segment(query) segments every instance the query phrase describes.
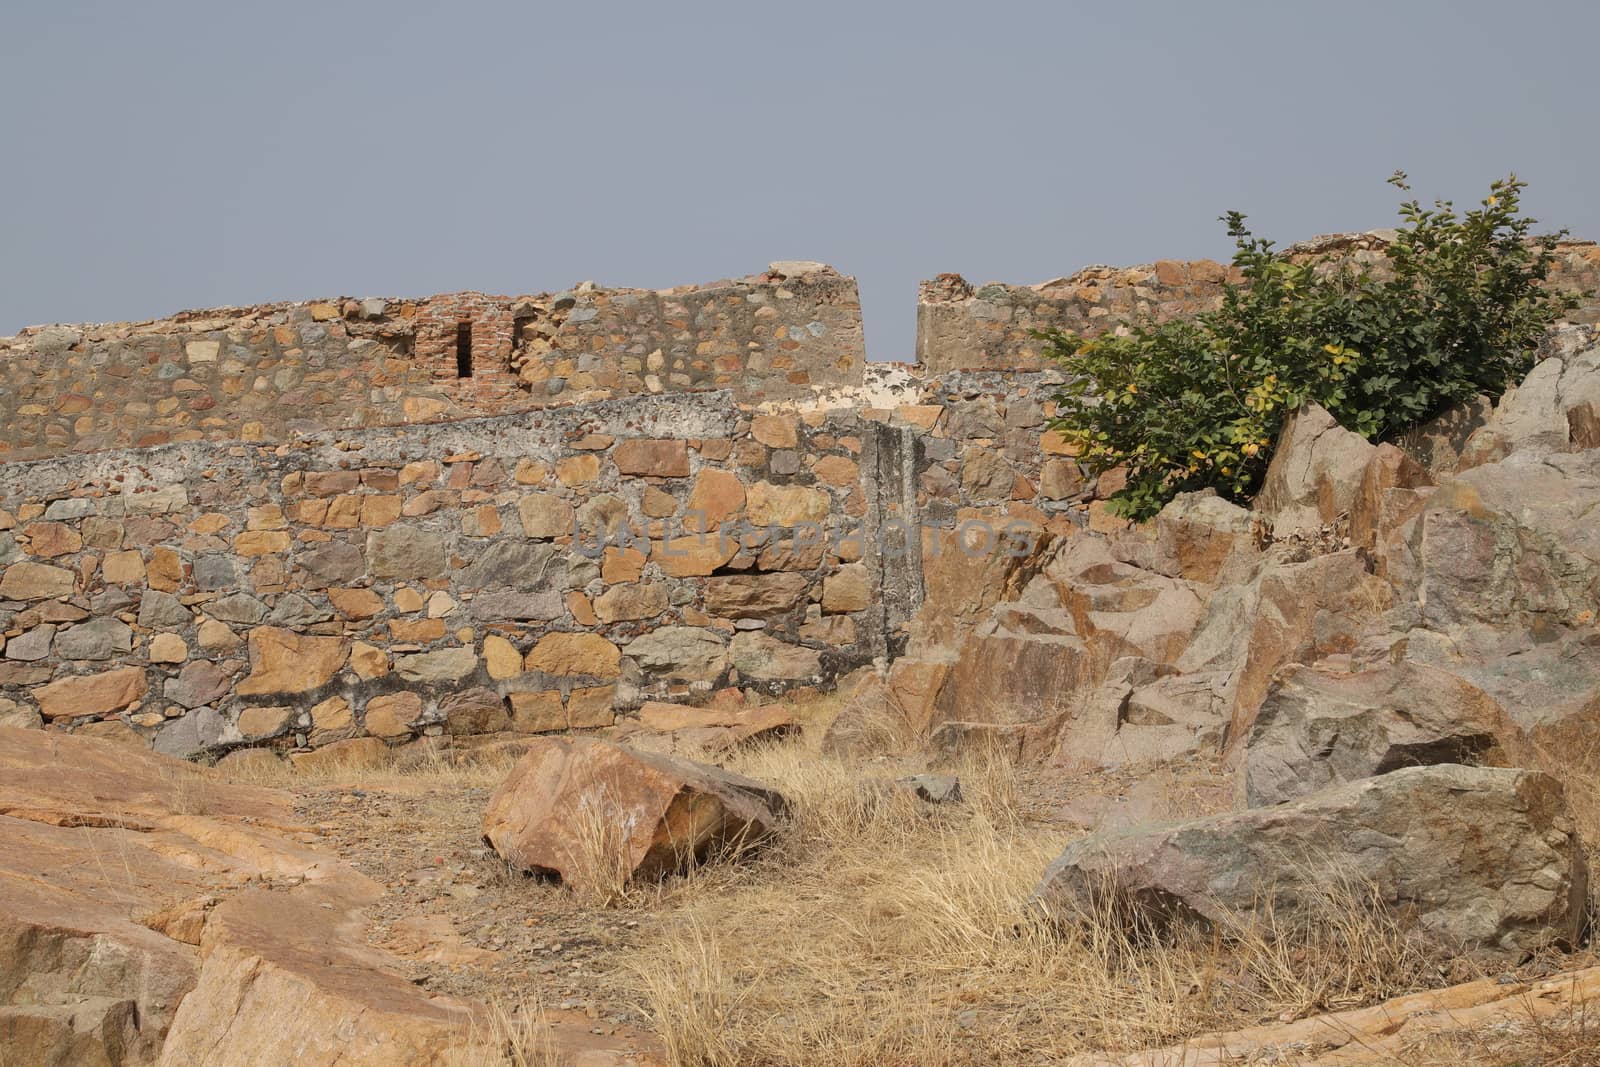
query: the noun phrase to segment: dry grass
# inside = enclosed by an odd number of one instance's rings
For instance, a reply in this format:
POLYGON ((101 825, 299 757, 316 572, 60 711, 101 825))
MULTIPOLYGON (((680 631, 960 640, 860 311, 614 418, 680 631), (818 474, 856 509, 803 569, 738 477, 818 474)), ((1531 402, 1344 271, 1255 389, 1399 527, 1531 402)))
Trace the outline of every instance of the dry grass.
POLYGON ((1403 1067, 1458 1067, 1468 1064, 1478 1067, 1600 1067, 1600 1003, 1579 1003, 1563 1014, 1543 1019, 1532 1013, 1520 1018, 1513 1016, 1492 1027, 1432 1036, 1406 1046, 1393 1059, 1403 1067))
MULTIPOLYGON (((626 947, 586 962, 583 995, 644 1012, 676 1065, 1000 1065, 1064 1061, 1075 1054, 1160 1047, 1197 1035, 1354 1007, 1475 976, 1469 969, 1448 971, 1400 934, 1359 885, 1333 885, 1315 903, 1319 922, 1291 924, 1269 913, 1249 925, 1160 941, 1129 936, 1119 916, 1103 915, 1064 930, 1032 922, 1025 902, 1071 835, 1025 815, 1038 796, 1000 753, 971 753, 959 767, 965 803, 930 806, 889 784, 907 769, 901 759, 820 752, 817 727, 850 703, 836 702, 809 715, 807 735, 729 757, 728 768, 774 784, 792 801, 787 825, 773 842, 654 884, 626 884, 607 859, 615 829, 594 808, 591 889, 524 900, 549 910, 541 937, 580 942, 632 917, 626 947)), ((505 752, 467 759, 439 751, 387 768, 274 769, 275 785, 323 788, 336 784, 434 798, 496 786, 516 756, 505 752)), ((1503 1027, 1421 1046, 1397 1062, 1420 1067, 1459 1063, 1596 1065, 1594 1020, 1503 1027)), ((518 1007, 496 1009, 489 1063, 559 1063, 538 1006, 518 1003, 527 988, 511 983, 482 993, 518 1007)), ((892 750, 900 743, 893 716, 857 723, 892 750)), ((521 876, 505 870, 490 879, 493 891, 533 892, 521 876)), ((1195 800, 1173 777, 1174 808, 1195 800)))
POLYGON ((525 998, 512 1003, 497 1001, 489 1005, 486 1013, 474 1026, 461 1047, 462 1054, 452 1067, 566 1067, 567 1058, 561 1055, 550 1024, 542 1006, 536 999, 525 998))
POLYGON ((1348 886, 1327 890, 1325 922, 1291 928, 1268 915, 1260 924, 1162 943, 1135 940, 1110 915, 1065 931, 1030 922, 1023 905, 1066 838, 1019 817, 1016 773, 1002 758, 975 756, 961 769, 966 804, 932 808, 899 791, 869 784, 875 766, 791 743, 741 754, 731 768, 777 785, 794 803, 792 823, 780 841, 743 865, 707 867, 654 890, 666 924, 635 960, 638 997, 677 1066, 1032 1063, 1099 1049, 1133 1049, 1163 1044, 1204 1032, 1363 1004, 1437 983, 1440 971, 1348 886))
POLYGON ((273 763, 252 763, 220 770, 226 782, 288 789, 326 787, 355 787, 404 792, 419 788, 492 788, 500 784, 521 753, 516 748, 493 748, 476 751, 439 748, 409 752, 399 751, 392 762, 376 768, 358 759, 334 760, 299 767, 286 759, 273 763))

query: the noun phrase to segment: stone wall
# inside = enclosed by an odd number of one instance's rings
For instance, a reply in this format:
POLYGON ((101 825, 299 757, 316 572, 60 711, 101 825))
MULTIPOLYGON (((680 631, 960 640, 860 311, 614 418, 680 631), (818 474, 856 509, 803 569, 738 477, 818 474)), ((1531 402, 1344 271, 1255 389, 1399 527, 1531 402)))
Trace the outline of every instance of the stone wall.
MULTIPOLYGON (((1232 268, 1209 260, 1188 261, 1165 260, 1132 268, 1093 266, 1071 275, 1027 287, 991 282, 976 287, 957 274, 943 274, 920 285, 916 349, 918 362, 929 375, 960 369, 1038 368, 1041 364, 1041 347, 1031 331, 1049 328, 1092 334, 1133 318, 1173 319, 1187 317, 1219 306, 1223 281, 1231 279, 1232 268)), ((1570 316, 1570 322, 1600 323, 1600 248, 1592 242, 1568 241, 1560 245, 1552 284, 1585 294, 1585 304, 1570 316)), ((1300 259, 1345 258, 1376 262, 1386 231, 1370 233, 1330 235, 1291 246, 1291 252, 1300 259)))
POLYGON ((858 384, 864 357, 856 282, 816 263, 781 263, 753 278, 668 290, 605 289, 587 283, 564 293, 509 298, 465 291, 421 300, 340 299, 189 312, 150 322, 32 328, 0 342, 0 462, 82 451, 196 441, 276 441, 308 432, 504 414, 608 397, 728 388, 745 404, 794 399, 813 389, 858 384))
POLYGON ((819 684, 892 651, 893 633, 917 605, 916 579, 894 579, 911 597, 892 608, 873 592, 884 572, 851 525, 906 505, 860 473, 887 465, 896 485, 911 480, 881 453, 901 432, 853 413, 744 415, 727 392, 631 398, 443 425, 321 434, 281 445, 191 443, 8 464, 0 501, 0 718, 42 718, 63 727, 136 735, 180 755, 250 744, 314 747, 366 732, 395 743, 422 733, 593 728, 647 699, 698 700, 730 684, 767 692, 819 684))

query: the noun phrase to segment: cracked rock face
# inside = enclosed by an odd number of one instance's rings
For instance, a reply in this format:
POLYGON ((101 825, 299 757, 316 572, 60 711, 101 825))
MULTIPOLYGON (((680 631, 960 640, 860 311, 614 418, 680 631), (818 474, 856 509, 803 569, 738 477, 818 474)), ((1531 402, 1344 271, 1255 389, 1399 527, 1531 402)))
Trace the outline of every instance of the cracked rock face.
POLYGON ((1584 920, 1588 872, 1560 783, 1547 774, 1526 770, 1444 765, 1412 768, 1335 786, 1285 804, 1214 816, 1163 828, 1096 834, 1072 844, 1048 870, 1034 898, 1047 914, 1067 922, 1108 907, 1164 925, 1189 922, 1228 927, 1270 904, 1277 918, 1316 917, 1325 886, 1341 883, 1370 890, 1412 931, 1446 950, 1514 960, 1547 946, 1575 944, 1584 920))

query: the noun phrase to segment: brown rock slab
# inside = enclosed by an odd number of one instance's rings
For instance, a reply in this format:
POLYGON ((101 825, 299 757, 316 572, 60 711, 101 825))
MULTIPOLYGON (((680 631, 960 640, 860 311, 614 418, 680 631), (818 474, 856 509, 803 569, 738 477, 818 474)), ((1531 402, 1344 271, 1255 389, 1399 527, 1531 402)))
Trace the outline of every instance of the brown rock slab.
POLYGON ((400 692, 373 697, 368 703, 364 713, 364 726, 369 734, 392 741, 411 735, 413 724, 422 716, 423 702, 418 694, 411 692, 400 692))
POLYGON ((0 578, 0 599, 23 600, 37 600, 69 595, 73 592, 75 580, 72 571, 51 565, 24 561, 13 564, 5 569, 4 576, 0 578))
POLYGON ((147 691, 148 685, 144 669, 139 667, 125 667, 95 674, 65 677, 34 690, 32 694, 39 706, 40 713, 47 719, 69 718, 104 714, 122 709, 141 700, 147 691))
POLYGON ((711 577, 704 585, 704 606, 707 613, 720 617, 769 619, 788 614, 802 603, 810 587, 810 580, 803 574, 788 572, 711 577))
POLYGON ((681 440, 663 439, 628 439, 617 444, 611 456, 621 474, 633 476, 687 477, 690 473, 686 441, 681 440))
POLYGON ((698 474, 686 508, 691 512, 700 512, 708 524, 715 525, 734 517, 746 506, 746 492, 743 484, 734 473, 705 467, 698 474))
POLYGON ((756 843, 773 831, 786 805, 781 795, 759 782, 707 765, 633 750, 592 738, 543 738, 534 744, 490 800, 483 819, 484 838, 503 858, 522 869, 550 873, 579 888, 611 889, 598 881, 614 872, 623 878, 654 879, 705 859, 721 847, 756 843))
POLYGON ((747 491, 747 508, 750 520, 754 525, 787 528, 803 523, 823 523, 831 510, 831 499, 825 491, 805 486, 777 485, 763 481, 751 485, 747 491))
POLYGON ((591 633, 557 633, 546 634, 529 652, 525 662, 525 668, 559 676, 583 676, 601 678, 614 678, 619 674, 621 653, 617 646, 599 635, 591 633))
POLYGON ((284 628, 263 626, 250 631, 248 643, 252 671, 249 676, 235 690, 242 696, 282 693, 289 694, 308 692, 325 685, 344 664, 349 654, 348 646, 340 638, 302 635, 284 628))

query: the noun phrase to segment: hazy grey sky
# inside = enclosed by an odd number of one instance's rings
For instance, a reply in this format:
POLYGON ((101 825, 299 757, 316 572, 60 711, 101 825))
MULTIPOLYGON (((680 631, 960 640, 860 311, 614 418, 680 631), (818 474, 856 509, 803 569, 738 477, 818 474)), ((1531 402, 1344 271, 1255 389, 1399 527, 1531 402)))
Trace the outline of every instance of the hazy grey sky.
POLYGON ((1600 36, 1600 5, 1585 2, 1095 3, 680 3, 142 2, 6 0, 0 14, 0 335, 30 323, 153 317, 192 307, 341 294, 421 295, 465 287, 511 293, 561 288, 582 279, 652 288, 755 273, 777 258, 823 259, 860 278, 873 357, 911 356, 916 281, 948 270, 981 280, 1038 281, 1093 263, 1227 255, 1217 214, 1236 207, 1278 240, 1390 224, 1397 195, 1382 181, 1396 166, 1410 171, 1418 194, 1476 201, 1490 179, 1514 168, 1533 183, 1527 206, 1545 223, 1600 237, 1596 84, 1589 55, 1600 36))

